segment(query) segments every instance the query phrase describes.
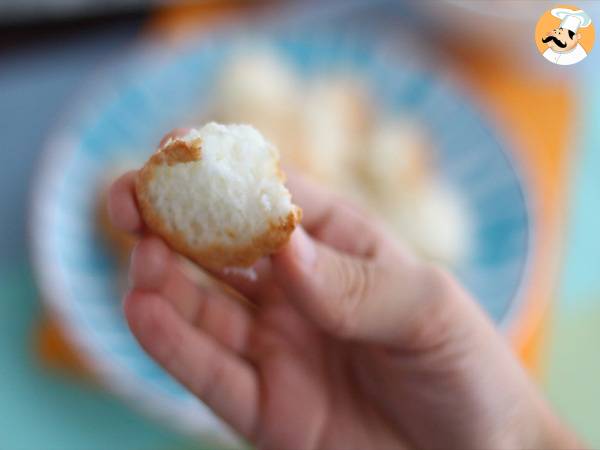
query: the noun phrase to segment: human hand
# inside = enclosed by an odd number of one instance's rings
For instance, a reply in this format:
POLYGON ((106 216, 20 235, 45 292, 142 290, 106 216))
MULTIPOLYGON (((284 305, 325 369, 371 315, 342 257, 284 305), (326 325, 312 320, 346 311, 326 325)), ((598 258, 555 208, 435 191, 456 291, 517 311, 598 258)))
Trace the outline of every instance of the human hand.
POLYGON ((334 195, 294 175, 288 184, 295 200, 304 210, 303 228, 298 228, 282 251, 255 264, 256 281, 230 272, 213 274, 245 297, 247 304, 217 286, 200 285, 188 276, 181 259, 159 238, 145 232, 133 191, 133 171, 116 181, 109 195, 109 212, 116 227, 142 235, 132 254, 130 268, 131 291, 124 300, 125 314, 133 334, 153 358, 243 436, 262 449, 335 449, 448 448, 468 449, 579 448, 576 440, 558 421, 529 380, 504 341, 474 301, 447 272, 412 257, 372 219, 366 218, 334 195))

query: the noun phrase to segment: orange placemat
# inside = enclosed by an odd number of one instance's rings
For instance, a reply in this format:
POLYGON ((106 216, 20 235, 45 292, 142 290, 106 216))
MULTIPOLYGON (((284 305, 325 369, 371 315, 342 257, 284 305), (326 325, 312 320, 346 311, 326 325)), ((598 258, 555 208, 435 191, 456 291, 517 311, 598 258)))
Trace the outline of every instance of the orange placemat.
MULTIPOLYGON (((524 167, 532 201, 535 221, 532 268, 524 293, 525 300, 523 308, 509 332, 510 339, 515 350, 529 370, 536 374, 539 370, 539 354, 551 308, 561 249, 564 211, 567 159, 566 144, 576 105, 568 83, 554 79, 545 80, 538 74, 528 73, 498 57, 490 58, 472 49, 448 49, 454 54, 458 73, 471 86, 481 102, 495 119, 498 127, 513 144, 524 167)), ((197 5, 170 7, 159 11, 149 22, 147 32, 166 40, 177 40, 185 37, 190 31, 197 32, 204 27, 208 29, 223 21, 257 8, 268 6, 271 2, 251 2, 229 1, 225 2, 208 2, 197 5)), ((46 321, 43 326, 45 339, 39 341, 40 354, 47 363, 81 369, 80 361, 72 358, 72 353, 53 324, 46 321)))

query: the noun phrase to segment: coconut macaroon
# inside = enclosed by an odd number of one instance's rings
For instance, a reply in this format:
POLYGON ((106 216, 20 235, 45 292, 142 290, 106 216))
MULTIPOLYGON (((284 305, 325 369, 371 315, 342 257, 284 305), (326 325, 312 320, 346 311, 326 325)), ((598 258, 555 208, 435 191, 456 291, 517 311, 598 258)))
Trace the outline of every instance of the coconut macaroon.
POLYGON ((135 189, 142 216, 148 228, 165 239, 171 247, 206 268, 217 269, 228 267, 248 267, 261 257, 273 253, 286 243, 301 218, 301 210, 292 203, 290 194, 284 185, 284 176, 279 167, 279 155, 277 149, 265 140, 257 130, 247 125, 225 125, 210 123, 199 129, 192 129, 185 136, 168 139, 138 172, 135 189))

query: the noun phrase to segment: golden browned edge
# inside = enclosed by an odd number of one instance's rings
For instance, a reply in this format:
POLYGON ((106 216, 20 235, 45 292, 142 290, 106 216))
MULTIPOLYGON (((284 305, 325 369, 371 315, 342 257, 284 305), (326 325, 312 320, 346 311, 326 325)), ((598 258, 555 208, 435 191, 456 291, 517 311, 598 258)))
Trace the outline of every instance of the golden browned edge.
MULTIPOLYGON (((249 267, 263 256, 274 253, 287 243, 296 226, 300 223, 302 212, 300 208, 294 205, 293 209, 286 217, 281 219, 276 223, 270 223, 267 231, 261 235, 254 238, 249 244, 242 246, 230 246, 216 245, 200 248, 194 248, 188 244, 182 232, 171 230, 155 211, 148 194, 148 186, 154 175, 154 170, 157 166, 165 164, 172 165, 181 162, 195 161, 201 158, 201 143, 199 139, 189 144, 181 140, 176 140, 155 152, 138 173, 135 183, 135 190, 138 203, 144 222, 150 230, 163 238, 173 250, 189 258, 203 267, 216 270, 226 267, 249 267)), ((277 174, 283 181, 286 177, 278 165, 277 174)))

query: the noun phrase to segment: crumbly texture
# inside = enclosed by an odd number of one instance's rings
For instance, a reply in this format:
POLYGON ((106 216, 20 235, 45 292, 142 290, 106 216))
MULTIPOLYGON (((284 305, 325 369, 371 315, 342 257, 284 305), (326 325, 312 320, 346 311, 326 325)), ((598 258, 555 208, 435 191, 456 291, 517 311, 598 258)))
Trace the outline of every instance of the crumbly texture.
POLYGON ((248 267, 261 257, 273 253, 286 243, 301 218, 301 210, 291 202, 291 196, 284 185, 284 176, 280 169, 278 152, 253 128, 247 125, 224 125, 210 123, 201 128, 192 130, 185 136, 167 141, 148 161, 139 172, 136 181, 136 194, 141 213, 148 228, 165 239, 172 248, 206 268, 219 269, 226 267, 248 267))

